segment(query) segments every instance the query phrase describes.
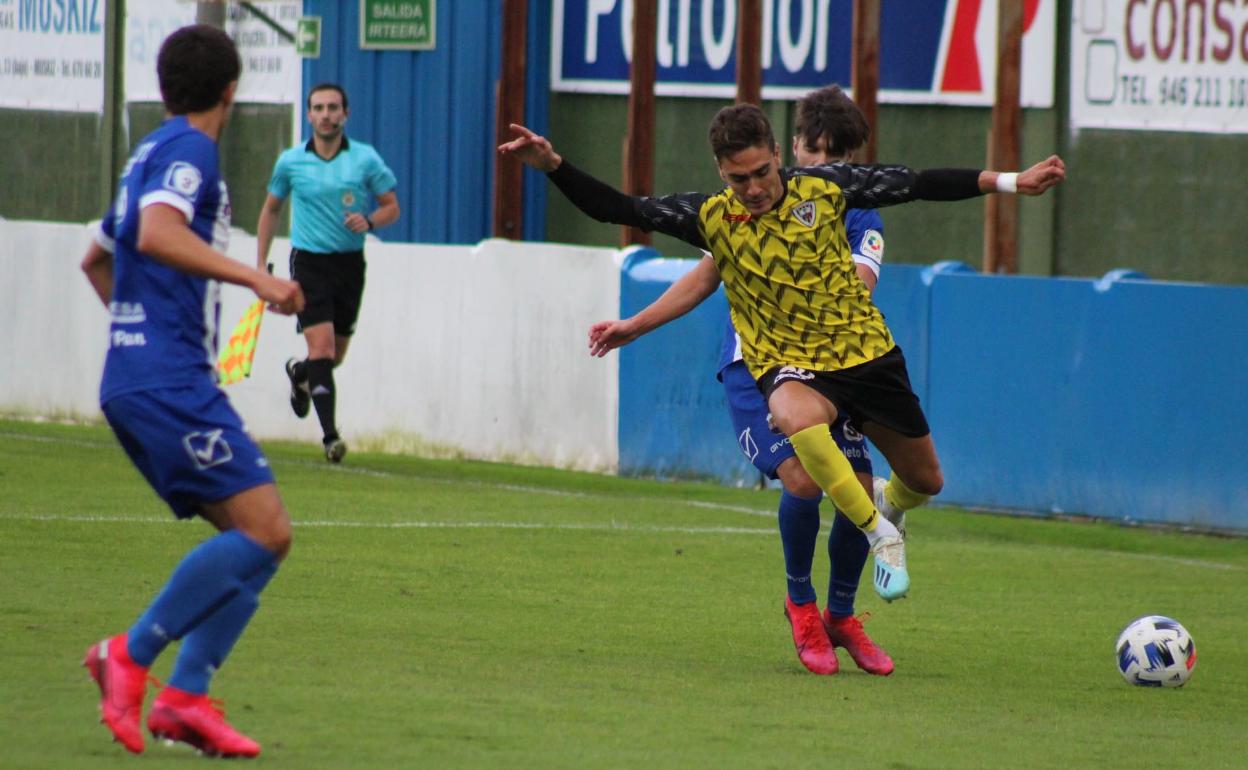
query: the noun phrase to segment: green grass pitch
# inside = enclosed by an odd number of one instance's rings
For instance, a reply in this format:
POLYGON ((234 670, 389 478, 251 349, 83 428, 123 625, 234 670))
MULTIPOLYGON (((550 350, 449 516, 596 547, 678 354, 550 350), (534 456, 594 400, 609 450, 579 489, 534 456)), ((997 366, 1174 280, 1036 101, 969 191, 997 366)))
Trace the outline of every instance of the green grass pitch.
MULTIPOLYGON (((866 676, 841 652, 841 674, 816 678, 799 666, 782 612, 783 570, 773 511, 777 493, 625 479, 515 466, 356 453, 341 467, 326 466, 316 446, 265 445, 297 527, 292 554, 263 598, 261 610, 213 684, 232 722, 265 746, 256 765, 343 770, 358 768, 1241 768, 1248 765, 1248 541, 1082 523, 985 515, 944 508, 918 511, 909 517, 912 596, 888 606, 864 583, 857 609, 873 614, 866 628, 897 662, 889 678, 866 676), (1132 688, 1116 673, 1112 643, 1129 619, 1151 613, 1172 615, 1188 626, 1200 659, 1189 685, 1176 691, 1132 688)), ((0 768, 189 767, 194 754, 151 742, 141 758, 127 755, 97 722, 96 693, 79 660, 88 643, 128 627, 186 550, 211 533, 203 522, 176 523, 139 477, 105 428, 0 421, 0 768)), ((826 592, 825 536, 821 536, 815 583, 826 592)), ((167 677, 172 648, 152 671, 167 677)))

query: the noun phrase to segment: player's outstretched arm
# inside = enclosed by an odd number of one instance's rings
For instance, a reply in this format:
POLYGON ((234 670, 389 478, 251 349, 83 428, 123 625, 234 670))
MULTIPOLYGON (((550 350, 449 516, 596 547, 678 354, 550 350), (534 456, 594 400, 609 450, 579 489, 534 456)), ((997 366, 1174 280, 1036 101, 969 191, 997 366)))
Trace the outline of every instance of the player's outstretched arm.
POLYGON ((985 193, 1000 192, 1016 193, 1021 195, 1036 196, 1061 183, 1065 178, 1065 163, 1058 155, 1053 155, 1024 171, 1016 173, 1004 173, 988 171, 981 172, 979 179, 980 190, 985 193))
POLYGON ((1057 156, 1052 156, 1022 172, 1001 172, 963 168, 940 168, 917 170, 895 165, 871 165, 833 164, 826 166, 800 169, 799 173, 825 178, 837 183, 849 208, 876 208, 914 201, 959 201, 991 193, 1016 193, 1037 196, 1065 179, 1065 163, 1057 156))
POLYGON ((630 318, 617 321, 604 321, 593 324, 589 332, 589 347, 591 356, 601 357, 611 350, 624 346, 639 337, 687 313, 711 295, 719 285, 721 279, 710 255, 703 257, 695 267, 670 286, 658 299, 630 318))
POLYGON ((144 207, 141 212, 137 247, 139 251, 150 256, 154 259, 184 272, 250 288, 275 311, 284 314, 297 313, 303 309, 304 297, 298 283, 276 277, 233 259, 213 249, 190 229, 182 212, 169 205, 158 203, 144 207))
MULTIPOLYGON (((517 139, 499 146, 499 154, 516 156, 530 166, 547 174, 548 178, 568 200, 584 213, 597 221, 640 228, 649 231, 658 229, 679 238, 690 240, 678 229, 680 217, 672 217, 671 228, 665 229, 657 222, 649 221, 639 210, 642 199, 624 193, 579 169, 556 153, 548 140, 523 126, 511 123, 511 129, 521 135, 517 139)), ((701 242, 693 243, 701 248, 701 242)))

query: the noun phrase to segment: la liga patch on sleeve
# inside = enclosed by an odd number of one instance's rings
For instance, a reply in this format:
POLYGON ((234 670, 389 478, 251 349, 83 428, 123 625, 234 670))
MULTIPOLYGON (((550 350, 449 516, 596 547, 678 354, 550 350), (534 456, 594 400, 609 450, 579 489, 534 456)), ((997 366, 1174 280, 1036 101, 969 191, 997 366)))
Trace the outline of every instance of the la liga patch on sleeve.
POLYGON ((866 231, 862 238, 860 251, 865 256, 872 258, 878 262, 882 262, 884 247, 884 240, 882 234, 878 231, 872 229, 866 231))
POLYGON ((163 181, 163 187, 174 192, 194 203, 202 182, 202 175, 198 168, 191 164, 183 161, 177 161, 170 165, 163 181))

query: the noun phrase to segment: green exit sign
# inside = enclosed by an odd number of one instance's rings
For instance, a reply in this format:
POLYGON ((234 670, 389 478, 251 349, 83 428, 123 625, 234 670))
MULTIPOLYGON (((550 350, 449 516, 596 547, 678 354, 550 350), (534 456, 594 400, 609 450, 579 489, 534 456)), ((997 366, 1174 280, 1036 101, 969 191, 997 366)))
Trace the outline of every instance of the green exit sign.
POLYGON ((300 17, 297 21, 295 37, 295 49, 298 56, 308 58, 319 58, 321 38, 321 17, 316 16, 300 17))
POLYGON ((360 0, 360 48, 367 49, 429 50, 435 48, 435 26, 436 0, 360 0))

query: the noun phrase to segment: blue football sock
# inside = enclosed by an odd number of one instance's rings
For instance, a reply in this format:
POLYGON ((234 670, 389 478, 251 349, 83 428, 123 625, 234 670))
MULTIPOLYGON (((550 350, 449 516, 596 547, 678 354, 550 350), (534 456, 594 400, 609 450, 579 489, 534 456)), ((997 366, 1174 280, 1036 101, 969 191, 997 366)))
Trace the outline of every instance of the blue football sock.
POLYGON ((811 581, 811 572, 820 523, 819 506, 822 496, 804 498, 792 495, 785 489, 780 499, 778 520, 783 549, 789 599, 796 604, 803 604, 815 601, 817 597, 811 581))
POLYGON ((275 554, 236 530, 230 530, 205 541, 191 551, 176 568, 157 597, 129 631, 127 649, 132 660, 142 666, 149 666, 169 642, 184 636, 241 590, 249 579, 274 561, 275 554))
POLYGON ((278 565, 274 559, 248 580, 243 588, 187 634, 181 643, 170 679, 170 685, 186 692, 197 694, 207 693, 211 677, 219 669, 248 624, 259 604, 259 595, 276 572, 278 565))
POLYGON ((828 541, 828 553, 830 561, 829 592, 828 609, 833 616, 848 616, 853 614, 856 593, 869 552, 867 536, 845 516, 837 512, 828 541))

